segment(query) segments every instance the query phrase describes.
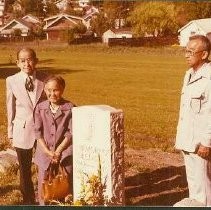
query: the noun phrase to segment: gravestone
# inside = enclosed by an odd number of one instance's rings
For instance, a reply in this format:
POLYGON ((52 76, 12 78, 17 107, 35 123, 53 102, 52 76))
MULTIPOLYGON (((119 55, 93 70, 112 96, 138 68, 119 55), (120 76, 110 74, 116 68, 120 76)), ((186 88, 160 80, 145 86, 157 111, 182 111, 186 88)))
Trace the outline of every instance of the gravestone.
POLYGON ((82 199, 86 200, 89 205, 124 205, 125 201, 124 194, 124 138, 123 115, 122 109, 121 111, 106 105, 92 105, 88 106, 74 107, 72 112, 73 126, 72 124, 73 132, 73 197, 74 201, 82 199), (96 182, 96 177, 100 178, 101 188, 96 182), (98 198, 94 198, 98 192, 98 198))

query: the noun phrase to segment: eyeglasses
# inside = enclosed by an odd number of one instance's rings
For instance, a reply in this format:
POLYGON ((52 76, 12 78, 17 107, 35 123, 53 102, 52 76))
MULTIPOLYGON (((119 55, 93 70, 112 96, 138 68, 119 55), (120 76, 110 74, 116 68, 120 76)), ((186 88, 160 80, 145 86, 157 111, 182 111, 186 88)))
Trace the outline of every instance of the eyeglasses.
POLYGON ((190 56, 194 56, 198 53, 205 51, 205 50, 196 51, 188 50, 186 48, 185 53, 185 55, 190 56))
POLYGON ((19 57, 19 61, 22 63, 28 62, 29 63, 33 62, 35 60, 32 58, 28 58, 26 59, 22 58, 24 59, 20 58, 19 57))

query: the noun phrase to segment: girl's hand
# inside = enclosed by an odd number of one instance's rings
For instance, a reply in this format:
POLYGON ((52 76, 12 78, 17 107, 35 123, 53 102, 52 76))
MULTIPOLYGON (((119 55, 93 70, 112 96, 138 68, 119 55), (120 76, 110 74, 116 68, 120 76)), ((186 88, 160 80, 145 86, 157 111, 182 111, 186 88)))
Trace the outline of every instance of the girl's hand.
POLYGON ((52 162, 55 163, 59 163, 60 162, 61 154, 57 152, 54 152, 53 155, 52 162))
POLYGON ((49 157, 52 158, 53 158, 54 154, 54 152, 49 150, 46 152, 49 157))

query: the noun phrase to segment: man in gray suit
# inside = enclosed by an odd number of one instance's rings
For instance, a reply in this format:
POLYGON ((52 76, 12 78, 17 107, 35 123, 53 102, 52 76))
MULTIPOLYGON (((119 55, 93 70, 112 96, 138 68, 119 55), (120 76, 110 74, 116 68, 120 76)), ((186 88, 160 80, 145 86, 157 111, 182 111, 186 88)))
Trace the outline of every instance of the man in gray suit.
POLYGON ((189 191, 189 197, 173 205, 178 207, 183 206, 211 206, 211 155, 210 151, 211 143, 211 64, 208 59, 211 47, 209 40, 205 36, 199 35, 191 36, 186 48, 185 57, 190 68, 185 74, 183 86, 181 93, 180 114, 177 129, 176 143, 175 147, 183 152, 189 191))
POLYGON ((20 173, 20 189, 23 196, 23 205, 30 205, 35 203, 35 196, 31 172, 32 155, 32 151, 35 141, 34 123, 33 116, 34 109, 36 105, 44 96, 43 90, 44 86, 43 82, 45 75, 41 72, 37 72, 35 67, 38 61, 36 54, 34 50, 29 48, 25 48, 20 50, 17 54, 17 60, 16 62, 21 71, 15 75, 9 76, 6 80, 6 88, 7 94, 6 94, 8 126, 8 138, 10 139, 13 146, 16 150, 19 163, 20 173))

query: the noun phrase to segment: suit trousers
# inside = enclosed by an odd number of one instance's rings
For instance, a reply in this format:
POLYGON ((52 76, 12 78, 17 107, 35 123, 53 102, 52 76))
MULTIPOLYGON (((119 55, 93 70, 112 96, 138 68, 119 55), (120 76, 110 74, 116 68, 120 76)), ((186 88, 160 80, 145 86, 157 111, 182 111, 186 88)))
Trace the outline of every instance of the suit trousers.
POLYGON ((20 176, 20 188, 23 198, 23 204, 28 205, 35 204, 35 197, 34 188, 32 180, 31 166, 32 164, 32 149, 23 149, 15 147, 16 150, 19 164, 20 176))
POLYGON ((189 191, 189 198, 194 199, 202 203, 206 206, 211 206, 211 160, 206 160, 194 153, 184 152, 183 150, 183 154, 185 163, 186 173, 189 191))

